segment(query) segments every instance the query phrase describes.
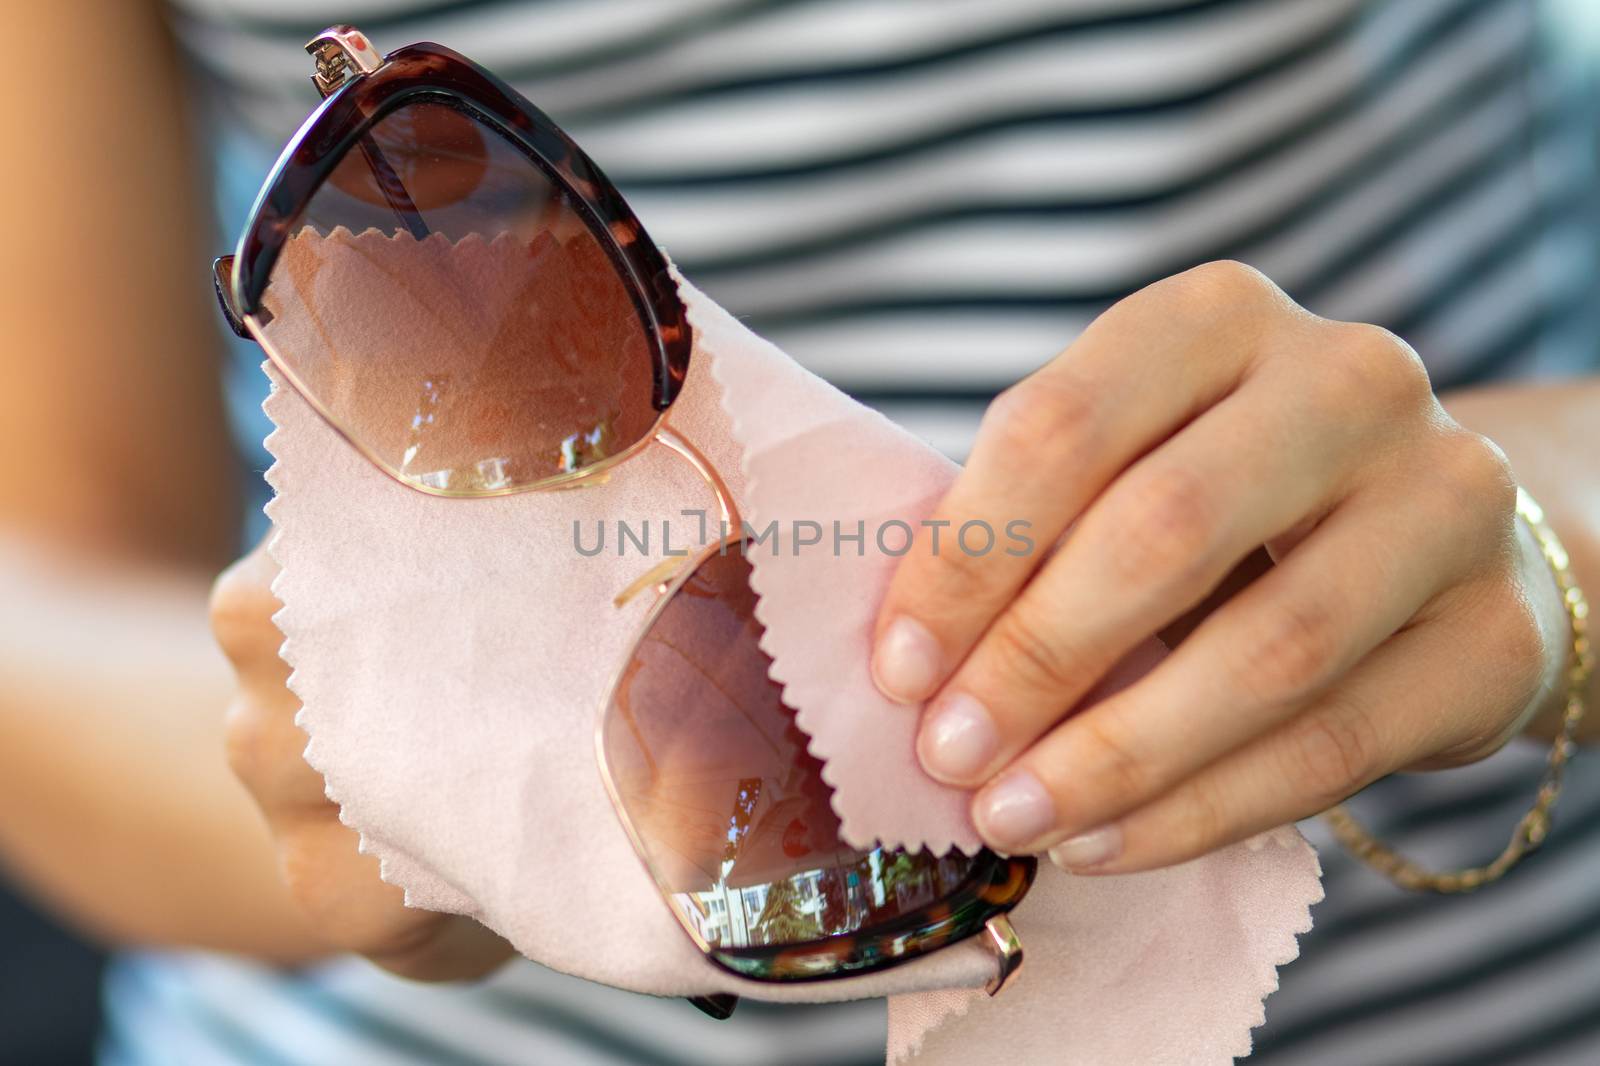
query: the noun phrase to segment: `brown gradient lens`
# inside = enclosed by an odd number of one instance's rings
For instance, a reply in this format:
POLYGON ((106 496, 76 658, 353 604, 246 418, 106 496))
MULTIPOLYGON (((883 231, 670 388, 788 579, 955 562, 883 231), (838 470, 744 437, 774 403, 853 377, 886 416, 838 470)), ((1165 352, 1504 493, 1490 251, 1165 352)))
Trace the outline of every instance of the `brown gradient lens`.
POLYGON ((525 488, 570 475, 625 451, 649 434, 659 415, 653 404, 653 344, 647 321, 608 253, 568 194, 504 136, 466 113, 436 102, 412 102, 386 115, 347 153, 301 214, 272 272, 260 316, 267 345, 304 392, 350 440, 396 477, 423 490, 452 495, 485 495, 525 488))
POLYGON ((716 962, 744 976, 768 980, 819 978, 885 966, 976 932, 988 918, 1011 908, 1027 890, 1035 861, 1006 860, 986 851, 974 857, 853 849, 841 841, 828 787, 769 671, 741 544, 729 544, 725 554, 711 553, 658 611, 624 669, 601 727, 601 749, 614 797, 646 862, 677 918, 716 962))

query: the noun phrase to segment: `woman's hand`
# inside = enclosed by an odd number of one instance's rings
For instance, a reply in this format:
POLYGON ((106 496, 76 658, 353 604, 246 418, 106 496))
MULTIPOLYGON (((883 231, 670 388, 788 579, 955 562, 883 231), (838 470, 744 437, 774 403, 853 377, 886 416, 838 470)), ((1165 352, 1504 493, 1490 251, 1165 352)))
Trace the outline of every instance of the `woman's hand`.
POLYGON ((323 778, 302 759, 307 737, 294 722, 300 704, 286 687, 289 670, 278 654, 283 638, 271 618, 281 605, 269 589, 277 568, 261 545, 219 577, 211 599, 212 626, 237 675, 237 692, 228 716, 227 743, 231 766, 256 799, 276 840, 282 873, 292 896, 309 917, 317 932, 332 945, 359 954, 400 975, 423 980, 465 979, 489 974, 514 953, 508 943, 471 919, 406 908, 401 890, 380 880, 376 858, 358 853, 358 835, 340 822, 338 808, 326 798, 323 778))
POLYGON ((1537 547, 1515 519, 1515 483, 1499 448, 1446 416, 1414 351, 1384 329, 1318 319, 1249 267, 1217 262, 1157 283, 1110 308, 1061 356, 998 398, 985 417, 968 465, 932 518, 949 522, 939 552, 925 534, 898 569, 879 619, 873 672, 890 698, 927 704, 917 745, 924 768, 941 781, 976 788, 972 816, 988 844, 1008 852, 1044 851, 1072 871, 1125 872, 1172 864, 1325 809, 1390 771, 1458 765, 1489 755, 1524 727, 1556 684, 1566 652, 1566 621, 1537 547), (1073 706, 1137 641, 1170 627, 1189 632, 1170 656, 1140 681, 1074 715, 1073 706), (965 554, 953 536, 969 520, 1000 530, 1020 518, 1041 548, 1026 556, 965 554), (1263 546, 1275 564, 1245 584, 1240 567, 1263 546))

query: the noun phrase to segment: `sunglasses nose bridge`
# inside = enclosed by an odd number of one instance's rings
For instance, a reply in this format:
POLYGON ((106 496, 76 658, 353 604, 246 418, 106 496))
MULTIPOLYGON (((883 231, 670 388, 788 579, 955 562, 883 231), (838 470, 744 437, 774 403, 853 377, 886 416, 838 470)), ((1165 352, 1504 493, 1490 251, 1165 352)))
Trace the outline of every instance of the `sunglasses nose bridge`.
POLYGON ((655 439, 687 461, 696 471, 716 498, 724 529, 730 532, 739 532, 741 522, 740 513, 729 489, 711 461, 690 441, 676 432, 663 421, 658 424, 654 434, 655 439))
MULTIPOLYGON (((721 516, 724 539, 740 532, 740 515, 730 491, 713 464, 693 443, 666 425, 664 421, 654 430, 654 439, 685 460, 692 466, 715 496, 721 516)), ((646 589, 655 586, 657 595, 665 594, 673 579, 690 560, 688 555, 666 557, 629 584, 613 598, 614 607, 621 608, 646 589)))

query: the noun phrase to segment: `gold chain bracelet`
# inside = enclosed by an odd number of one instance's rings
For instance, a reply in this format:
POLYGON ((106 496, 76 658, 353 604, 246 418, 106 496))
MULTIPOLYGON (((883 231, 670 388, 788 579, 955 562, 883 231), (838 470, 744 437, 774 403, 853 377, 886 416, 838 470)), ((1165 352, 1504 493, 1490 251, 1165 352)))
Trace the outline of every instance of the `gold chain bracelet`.
POLYGON ((1496 859, 1484 866, 1446 873, 1431 872, 1374 838, 1342 804, 1324 814, 1338 842, 1358 858, 1406 889, 1444 893, 1468 893, 1502 877, 1530 852, 1541 846, 1549 831, 1566 764, 1571 755, 1586 706, 1586 688, 1596 658, 1588 637, 1588 604, 1571 571, 1568 554, 1544 516, 1543 509, 1520 487, 1517 494, 1517 513, 1532 532, 1554 576, 1568 615, 1572 637, 1561 732, 1554 742, 1533 808, 1520 820, 1509 843, 1496 859))

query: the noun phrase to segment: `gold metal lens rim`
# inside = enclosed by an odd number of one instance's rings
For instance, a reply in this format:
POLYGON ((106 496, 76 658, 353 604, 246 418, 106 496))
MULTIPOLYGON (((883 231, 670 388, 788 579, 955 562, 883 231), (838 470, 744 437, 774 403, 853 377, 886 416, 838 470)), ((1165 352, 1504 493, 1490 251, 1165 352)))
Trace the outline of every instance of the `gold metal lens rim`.
POLYGON ((717 541, 706 545, 688 561, 656 600, 636 629, 608 684, 596 717, 593 735, 596 765, 617 821, 624 831, 634 856, 654 885, 664 906, 701 952, 709 958, 713 948, 670 902, 673 892, 645 859, 646 846, 623 803, 605 750, 605 728, 617 694, 632 662, 641 645, 675 595, 712 556, 743 539, 741 532, 735 531, 717 541))
MULTIPOLYGON (((635 858, 652 882, 663 905, 704 956, 709 960, 715 950, 670 901, 673 892, 645 859, 646 847, 623 803, 605 751, 605 727, 619 689, 642 642, 676 594, 711 557, 746 539, 742 530, 735 530, 717 541, 709 543, 692 556, 662 592, 637 628, 607 687, 595 721, 593 737, 596 765, 616 819, 623 830, 635 858)), ((995 957, 996 973, 983 987, 990 997, 997 996, 1022 968, 1024 955, 1022 944, 1006 913, 988 918, 981 933, 982 945, 995 957)), ((734 975, 732 979, 758 987, 787 984, 734 975)), ((871 976, 871 972, 836 975, 833 979, 843 981, 871 976)))

